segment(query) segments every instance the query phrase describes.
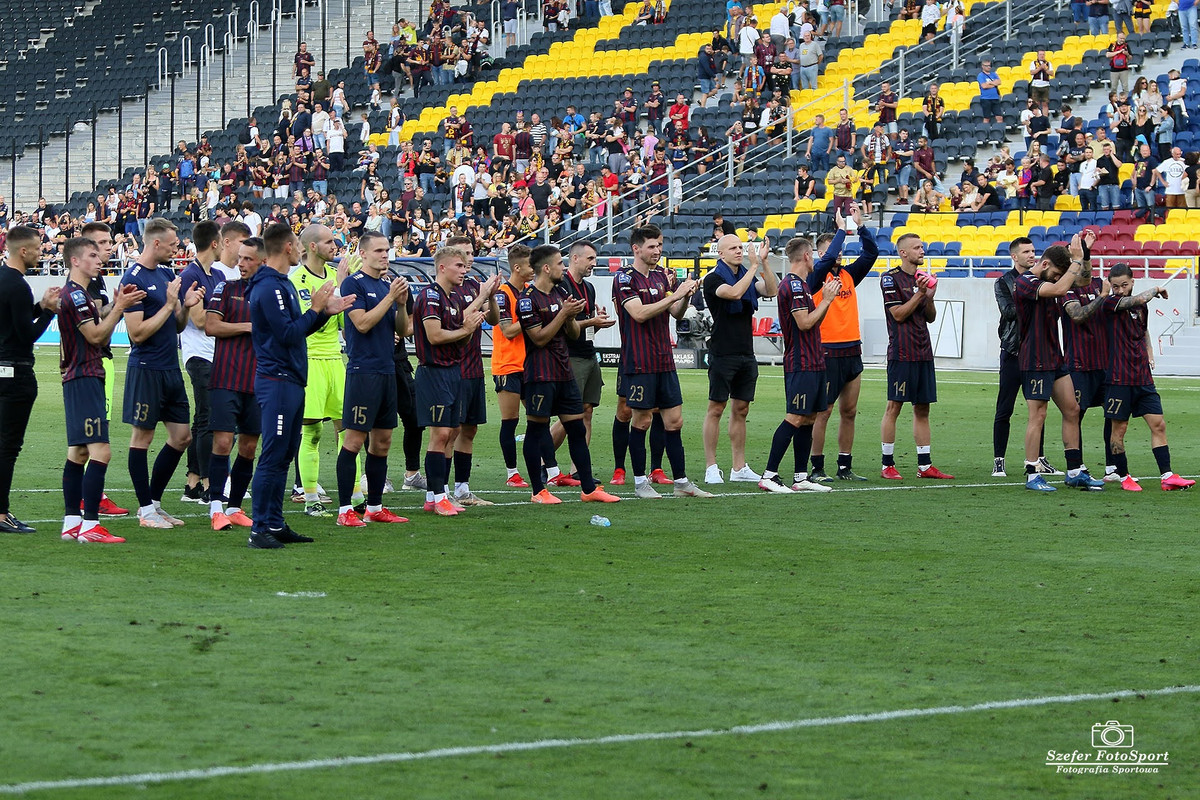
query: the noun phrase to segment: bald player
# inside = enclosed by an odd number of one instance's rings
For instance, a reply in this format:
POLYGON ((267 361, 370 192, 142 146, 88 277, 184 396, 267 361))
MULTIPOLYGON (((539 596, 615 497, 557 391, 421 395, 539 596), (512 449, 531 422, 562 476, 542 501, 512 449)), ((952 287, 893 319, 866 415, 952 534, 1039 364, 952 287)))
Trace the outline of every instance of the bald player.
MULTIPOLYGON (((306 515, 316 517, 330 516, 325 504, 332 502, 319 485, 320 455, 319 448, 324 421, 331 420, 338 438, 339 452, 344 443, 342 416, 346 370, 343 363, 340 334, 345 322, 341 314, 324 318, 322 325, 308 337, 308 382, 305 390, 302 429, 298 455, 301 490, 300 494, 293 488, 292 501, 304 502, 306 515)), ((300 238, 302 253, 300 265, 288 275, 298 294, 302 314, 310 309, 312 293, 327 283, 333 282, 336 288, 343 284, 358 258, 347 256, 340 261, 335 274, 328 266, 336 257, 337 247, 331 230, 323 225, 315 224, 303 229, 300 238)), ((356 506, 364 504, 364 495, 356 490, 351 503, 356 506)))
POLYGON ((750 245, 749 252, 737 234, 726 234, 717 243, 718 259, 716 265, 703 280, 702 288, 704 300, 713 317, 713 330, 709 342, 709 401, 703 427, 703 443, 706 461, 705 483, 719 484, 724 482, 716 457, 716 448, 722 416, 732 397, 732 406, 728 429, 732 455, 730 481, 757 482, 761 479, 745 462, 746 420, 750 404, 754 398, 758 375, 758 364, 754 354, 753 335, 754 318, 760 298, 774 298, 778 290, 778 279, 767 263, 770 246, 765 238, 758 246, 750 245))

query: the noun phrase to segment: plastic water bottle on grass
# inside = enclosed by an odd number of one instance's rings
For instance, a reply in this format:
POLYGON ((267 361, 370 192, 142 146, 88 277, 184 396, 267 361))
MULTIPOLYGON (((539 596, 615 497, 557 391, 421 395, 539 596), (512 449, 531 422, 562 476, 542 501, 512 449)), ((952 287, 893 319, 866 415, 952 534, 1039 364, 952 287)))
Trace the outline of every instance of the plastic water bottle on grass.
POLYGON ((602 527, 611 527, 611 521, 607 518, 597 514, 592 516, 590 522, 591 525, 602 527))

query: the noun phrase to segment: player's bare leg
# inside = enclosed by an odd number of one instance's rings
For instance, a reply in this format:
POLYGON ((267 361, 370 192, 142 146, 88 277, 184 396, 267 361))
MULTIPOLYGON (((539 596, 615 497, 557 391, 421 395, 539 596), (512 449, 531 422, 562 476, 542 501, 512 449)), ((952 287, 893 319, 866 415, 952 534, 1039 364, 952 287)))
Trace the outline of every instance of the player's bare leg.
POLYGON ((728 433, 730 441, 732 457, 731 466, 731 474, 747 467, 745 452, 747 433, 747 419, 750 403, 733 397, 730 410, 731 414, 728 426, 728 433))
POLYGON ((724 482, 719 473, 716 456, 716 447, 720 431, 720 422, 728 403, 709 400, 705 416, 702 425, 702 437, 706 468, 705 482, 712 484, 724 482))
POLYGON ((894 480, 903 479, 895 466, 894 454, 897 420, 904 403, 889 400, 886 404, 881 426, 882 467, 881 472, 882 477, 894 480))
MULTIPOLYGON (((865 480, 852 472, 852 452, 856 429, 857 408, 861 387, 861 374, 844 385, 837 400, 839 419, 837 438, 838 444, 837 477, 844 480, 865 480)), ((832 407, 832 402, 826 412, 826 423, 832 407)), ((814 452, 816 449, 816 437, 814 424, 814 452)), ((822 453, 824 441, 822 431, 822 453)))

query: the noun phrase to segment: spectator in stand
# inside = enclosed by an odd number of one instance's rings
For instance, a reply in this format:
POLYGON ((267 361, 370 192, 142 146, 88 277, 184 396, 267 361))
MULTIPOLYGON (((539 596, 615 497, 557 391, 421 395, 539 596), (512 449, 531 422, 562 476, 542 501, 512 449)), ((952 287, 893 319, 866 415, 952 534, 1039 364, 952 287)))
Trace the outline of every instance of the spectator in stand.
POLYGON ((827 24, 826 33, 835 37, 840 37, 842 34, 843 25, 845 21, 847 11, 846 6, 846 0, 827 0, 827 24))
POLYGON ((786 41, 790 35, 790 19, 788 15, 786 5, 779 5, 769 24, 770 37, 775 47, 777 52, 782 52, 785 46, 786 41))
POLYGON ((757 18, 751 15, 746 20, 738 35, 739 54, 741 58, 741 68, 743 72, 750 64, 751 59, 754 55, 755 46, 761 37, 757 28, 757 18))
POLYGON ((1154 222, 1155 212, 1155 187, 1159 183, 1158 160, 1154 156, 1149 144, 1143 141, 1138 144, 1138 152, 1134 159, 1134 166, 1131 178, 1133 183, 1133 205, 1135 209, 1134 218, 1145 219, 1149 222, 1154 222))
POLYGON ((1054 75, 1054 65, 1046 59, 1046 50, 1039 50, 1030 67, 1030 79, 1029 88, 1032 99, 1040 105, 1043 116, 1048 117, 1049 113, 1048 107, 1050 82, 1054 75))
MULTIPOLYGON (((1188 116, 1185 101, 1187 90, 1187 80, 1182 77, 1178 69, 1172 68, 1168 73, 1168 93, 1164 100, 1164 105, 1170 107, 1174 118, 1176 130, 1182 131, 1188 128, 1188 116)), ((1193 44, 1191 48, 1195 49, 1197 45, 1193 44)), ((1195 17, 1193 11, 1193 27, 1195 17)))
POLYGON ((1085 148, 1083 160, 1079 164, 1078 194, 1082 211, 1092 211, 1097 210, 1098 196, 1099 167, 1093 147, 1089 145, 1085 148))
POLYGON ((639 104, 633 93, 632 87, 626 87, 621 98, 617 102, 619 109, 619 119, 625 131, 627 140, 632 141, 636 130, 639 110, 639 104))
POLYGON ((922 27, 921 31, 921 35, 924 41, 928 42, 932 41, 937 34, 937 24, 946 13, 942 7, 938 5, 937 0, 925 0, 925 5, 921 10, 920 19, 922 27))
MULTIPOLYGON (((876 123, 871 133, 866 136, 861 147, 861 155, 865 164, 869 163, 871 166, 865 168, 865 179, 870 182, 873 186, 886 187, 887 173, 887 166, 894 157, 890 138, 886 134, 881 123, 876 123)), ((869 208, 869 196, 865 198, 869 208)))
POLYGON ((1087 0, 1071 0, 1070 5, 1072 16, 1072 21, 1074 25, 1086 25, 1088 17, 1088 4, 1087 0))
POLYGON ((892 146, 893 153, 896 165, 897 179, 898 205, 909 205, 909 198, 910 182, 912 177, 913 167, 914 145, 907 128, 903 128, 900 132, 892 146))
POLYGON ((834 216, 840 211, 845 215, 849 215, 849 210, 854 203, 855 186, 859 181, 859 177, 849 165, 845 154, 839 151, 836 160, 834 167, 829 170, 826 176, 826 180, 833 192, 833 198, 829 213, 834 216))
POLYGON ((766 85, 766 76, 764 70, 758 64, 757 58, 751 54, 748 63, 740 75, 740 82, 749 97, 756 97, 761 94, 766 85))
POLYGON ((663 124, 666 117, 665 110, 666 97, 658 80, 653 80, 650 91, 642 105, 645 109, 649 129, 657 133, 663 133, 663 124))
POLYGON ((315 57, 307 50, 307 42, 303 41, 299 43, 298 49, 294 56, 294 62, 291 75, 297 78, 301 73, 302 69, 307 69, 310 75, 315 68, 315 57))
POLYGON ((697 63, 697 79, 702 96, 700 100, 700 105, 705 106, 709 100, 715 95, 718 89, 723 87, 724 78, 723 73, 718 63, 712 43, 707 43, 701 48, 697 63))
POLYGON ((940 96, 938 83, 934 82, 929 85, 928 90, 922 102, 923 122, 923 129, 927 137, 931 142, 940 138, 940 125, 945 112, 945 100, 940 96))
MULTIPOLYGON (((769 74, 767 78, 768 86, 773 94, 781 98, 786 97, 790 92, 792 87, 794 67, 785 54, 779 54, 774 59, 769 69, 769 74)), ((787 41, 794 51, 794 43, 789 37, 787 41)))
POLYGON ((991 60, 985 58, 982 62, 980 71, 976 78, 980 89, 979 95, 982 109, 982 115, 985 122, 992 117, 996 123, 1003 123, 1003 115, 1001 107, 1001 97, 999 88, 1001 83, 998 73, 993 69, 991 60))
POLYGON ((1051 163, 1049 154, 1043 153, 1040 157, 1038 166, 1034 173, 1034 180, 1029 184, 1036 202, 1037 210, 1053 210, 1054 205, 1055 191, 1054 172, 1050 165, 1051 163))
POLYGON ((1156 176, 1164 188, 1165 204, 1167 209, 1186 208, 1185 191, 1187 187, 1187 165, 1183 158, 1182 150, 1178 147, 1172 147, 1168 158, 1162 160, 1155 170, 1156 176))
POLYGON ((1127 36, 1134 33, 1132 17, 1133 5, 1133 0, 1112 0, 1111 7, 1112 14, 1115 24, 1115 28, 1118 33, 1124 32, 1127 36))
POLYGON ((1109 18, 1109 0, 1088 0, 1087 5, 1088 5, 1089 17, 1088 22, 1090 35, 1095 36, 1102 36, 1107 33, 1109 18))
POLYGON ((970 210, 977 212, 996 211, 1002 209, 1002 203, 996 188, 989 183, 986 174, 981 173, 976 176, 975 183, 975 196, 970 210))
POLYGON ((798 55, 799 88, 815 90, 817 86, 820 64, 824 59, 824 43, 815 40, 811 30, 807 30, 803 35, 802 41, 797 45, 798 55))
POLYGON ((811 165, 813 172, 826 172, 830 167, 830 160, 834 144, 833 131, 825 125, 825 120, 823 115, 818 114, 815 118, 806 150, 805 157, 811 165))
POLYGON ((1120 158, 1116 155, 1113 142, 1106 141, 1100 144, 1101 154, 1097 160, 1097 176, 1098 201, 1101 209, 1107 211, 1125 207, 1121 202, 1120 191, 1120 169, 1122 165, 1120 158))
POLYGON ((1132 53, 1129 45, 1126 40, 1126 33, 1119 32, 1115 41, 1108 47, 1107 54, 1110 64, 1110 87, 1114 90, 1128 92, 1130 87, 1129 80, 1132 53))
POLYGON ((834 143, 836 151, 841 155, 845 156, 848 164, 853 161, 857 147, 857 133, 854 120, 848 116, 848 111, 845 107, 839 110, 839 121, 834 131, 834 143))
POLYGON ((893 141, 897 138, 899 129, 897 119, 897 113, 899 98, 898 94, 892 90, 890 82, 884 80, 881 85, 881 91, 875 105, 876 110, 879 115, 878 122, 893 141))
POLYGON ((935 188, 939 193, 946 194, 937 170, 935 154, 927 137, 921 135, 918 139, 918 145, 913 154, 913 165, 918 175, 920 180, 930 180, 935 188))
POLYGON ((1160 161, 1164 161, 1169 158, 1174 144, 1175 128, 1175 123, 1169 108, 1161 108, 1160 117, 1155 129, 1155 137, 1160 161))
POLYGON ((1059 152, 1060 161, 1066 165, 1070 174, 1068 180, 1068 194, 1078 196, 1080 179, 1080 166, 1086 157, 1085 153, 1087 146, 1085 134, 1081 131, 1076 131, 1072 137, 1064 145, 1060 145, 1059 152))
POLYGON ((1132 98, 1137 107, 1145 107, 1151 119, 1156 118, 1158 110, 1165 104, 1165 99, 1161 93, 1157 80, 1149 81, 1144 77, 1139 77, 1135 83, 1132 98))
POLYGON ((1200 152, 1193 151, 1186 154, 1184 158, 1186 166, 1186 180, 1185 199, 1187 208, 1192 209, 1200 208, 1200 152))
POLYGON ((322 104, 326 109, 329 108, 329 99, 332 93, 332 86, 325 76, 324 71, 318 71, 316 80, 310 85, 310 91, 312 102, 322 104))
POLYGON ((690 107, 684 94, 680 92, 677 96, 674 104, 669 107, 667 111, 669 124, 672 129, 669 139, 673 141, 677 137, 681 135, 687 137, 689 132, 690 124, 690 107))
POLYGON ((925 178, 912 203, 912 210, 926 213, 938 211, 945 200, 945 195, 936 189, 934 181, 925 178))
POLYGON ((816 180, 810 175, 808 166, 803 164, 797 168, 797 173, 794 183, 794 201, 798 203, 802 200, 809 200, 816 199, 816 180))
POLYGON ((1133 0, 1133 15, 1138 35, 1144 35, 1150 33, 1151 13, 1153 6, 1153 0, 1133 0))
MULTIPOLYGON (((501 13, 506 47, 515 47, 517 43, 517 29, 518 25, 517 18, 520 4, 515 0, 504 0, 501 7, 501 13)), ((599 16, 599 10, 598 5, 592 0, 592 4, 597 6, 597 13, 593 16, 599 16)))

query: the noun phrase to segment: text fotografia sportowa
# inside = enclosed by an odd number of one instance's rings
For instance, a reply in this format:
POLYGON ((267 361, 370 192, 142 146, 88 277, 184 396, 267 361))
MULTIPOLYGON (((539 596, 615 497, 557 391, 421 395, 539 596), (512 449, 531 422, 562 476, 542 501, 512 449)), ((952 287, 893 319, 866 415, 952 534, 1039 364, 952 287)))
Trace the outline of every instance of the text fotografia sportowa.
POLYGON ((1046 753, 1046 766, 1056 766, 1056 772, 1068 774, 1113 774, 1158 773, 1160 767, 1169 766, 1168 760, 1169 752, 1143 752, 1135 749, 1123 750, 1100 749, 1091 751, 1081 751, 1061 752, 1051 749, 1046 753))

